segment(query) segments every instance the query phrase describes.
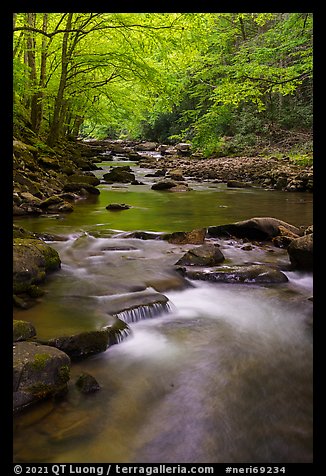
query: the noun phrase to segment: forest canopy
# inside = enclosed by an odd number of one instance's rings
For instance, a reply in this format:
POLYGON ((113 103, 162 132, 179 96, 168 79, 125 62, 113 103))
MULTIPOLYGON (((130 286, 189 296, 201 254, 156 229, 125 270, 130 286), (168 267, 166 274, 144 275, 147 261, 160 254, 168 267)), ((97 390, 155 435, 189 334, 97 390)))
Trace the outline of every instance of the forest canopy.
POLYGON ((14 131, 21 127, 22 120, 51 147, 63 138, 83 137, 145 139, 163 142, 188 141, 207 155, 229 155, 264 149, 273 146, 300 151, 307 154, 312 153, 313 39, 313 14, 307 13, 15 13, 13 20, 14 131))

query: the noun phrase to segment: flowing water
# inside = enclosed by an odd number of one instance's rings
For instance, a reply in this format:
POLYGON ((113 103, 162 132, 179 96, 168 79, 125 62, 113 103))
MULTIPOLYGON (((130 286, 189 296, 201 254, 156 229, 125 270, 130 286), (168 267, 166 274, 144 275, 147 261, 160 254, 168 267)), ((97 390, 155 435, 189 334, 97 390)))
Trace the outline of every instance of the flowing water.
MULTIPOLYGON (((219 242, 228 264, 257 263, 279 263, 289 279, 287 284, 269 285, 210 283, 197 281, 189 282, 189 287, 180 288, 170 269, 191 245, 173 245, 161 240, 142 240, 126 237, 126 231, 143 230, 154 232, 184 231, 241 220, 255 216, 273 216, 298 226, 312 224, 312 195, 254 189, 229 189, 223 184, 188 182, 193 190, 185 193, 154 192, 149 188, 154 179, 145 177, 149 171, 131 164, 143 185, 100 185, 101 195, 78 202, 72 215, 20 219, 16 222, 32 231, 64 235, 66 240, 49 243, 59 251, 63 268, 50 277, 46 286, 47 294, 32 309, 15 311, 15 318, 32 321, 41 339, 98 328, 108 324, 108 303, 113 295, 122 297, 175 285, 174 290, 162 291, 169 300, 169 306, 156 308, 155 312, 135 311, 128 316, 130 331, 123 341, 102 353, 73 364, 68 396, 59 402, 46 401, 18 415, 14 421, 14 456, 16 462, 122 462, 127 463, 312 462, 312 334, 309 322, 312 311, 312 273, 290 271, 287 251, 278 248, 253 246, 252 250, 244 250, 241 243, 224 240, 219 242), (95 394, 81 395, 74 386, 77 375, 86 371, 95 376, 103 388, 95 394), (104 206, 113 203, 128 203, 133 208, 119 212, 108 212, 104 206)), ((100 178, 111 165, 122 165, 117 162, 104 162, 96 173, 100 178)))

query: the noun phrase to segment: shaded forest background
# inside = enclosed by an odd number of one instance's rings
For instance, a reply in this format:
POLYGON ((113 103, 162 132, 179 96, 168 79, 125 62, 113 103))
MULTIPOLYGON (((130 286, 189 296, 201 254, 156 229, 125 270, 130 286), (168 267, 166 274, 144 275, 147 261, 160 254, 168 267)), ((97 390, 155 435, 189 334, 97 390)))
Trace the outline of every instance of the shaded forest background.
POLYGON ((194 149, 201 150, 206 156, 283 154, 287 153, 303 162, 312 160, 313 86, 312 78, 313 62, 313 15, 308 13, 23 13, 16 13, 13 19, 14 135, 29 134, 40 139, 36 144, 41 149, 51 148, 64 139, 74 140, 78 137, 151 140, 164 143, 191 141, 194 149))

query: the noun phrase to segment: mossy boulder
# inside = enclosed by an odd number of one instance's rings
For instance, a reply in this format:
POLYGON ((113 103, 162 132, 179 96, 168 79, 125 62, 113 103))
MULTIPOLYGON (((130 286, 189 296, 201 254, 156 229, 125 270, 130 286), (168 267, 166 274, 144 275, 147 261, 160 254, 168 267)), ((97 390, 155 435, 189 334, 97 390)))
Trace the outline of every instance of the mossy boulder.
POLYGON ((31 232, 27 230, 26 230, 22 227, 19 226, 15 224, 13 226, 13 238, 30 238, 35 239, 35 235, 31 232))
POLYGON ((29 321, 18 320, 14 320, 13 323, 13 342, 24 341, 29 339, 35 336, 36 332, 35 328, 32 323, 28 322, 29 321))
POLYGON ((60 258, 57 251, 42 241, 37 239, 25 238, 15 238, 13 241, 13 289, 15 294, 17 294, 28 291, 31 285, 44 281, 47 273, 59 269, 61 265, 60 258))
POLYGON ((94 186, 86 183, 76 182, 69 182, 71 183, 66 183, 63 187, 63 191, 66 192, 74 192, 79 194, 83 191, 84 191, 89 194, 98 195, 100 194, 100 190, 98 189, 94 186))
POLYGON ((100 184, 100 180, 96 177, 91 175, 77 174, 72 174, 74 175, 70 175, 68 179, 68 182, 73 183, 80 183, 96 186, 100 184))
POLYGON ((13 345, 13 405, 14 411, 18 411, 42 399, 55 395, 61 394, 67 390, 67 383, 70 377, 70 359, 65 353, 57 349, 32 342, 18 342, 13 345))
POLYGON ((82 358, 105 351, 108 347, 109 343, 109 332, 105 329, 103 330, 98 330, 83 332, 78 334, 66 336, 61 336, 51 339, 47 343, 47 345, 55 347, 66 353, 68 355, 73 359, 78 359, 82 358))
POLYGON ((107 173, 103 174, 103 179, 107 182, 112 183, 116 182, 121 183, 130 183, 134 181, 135 179, 135 175, 131 170, 130 166, 121 166, 119 167, 115 167, 107 173))

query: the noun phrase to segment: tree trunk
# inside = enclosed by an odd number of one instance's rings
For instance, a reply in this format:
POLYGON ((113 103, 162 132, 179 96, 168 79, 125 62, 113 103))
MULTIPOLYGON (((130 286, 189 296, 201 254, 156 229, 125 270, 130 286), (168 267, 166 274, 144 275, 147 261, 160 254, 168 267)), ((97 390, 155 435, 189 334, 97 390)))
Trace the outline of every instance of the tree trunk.
POLYGON ((70 59, 67 52, 68 51, 68 47, 69 31, 71 28, 73 13, 69 13, 67 18, 66 29, 67 30, 64 34, 62 42, 61 74, 60 79, 59 85, 54 107, 53 119, 52 120, 47 142, 51 148, 57 141, 59 139, 61 126, 60 121, 62 118, 62 110, 64 103, 64 93, 66 86, 68 67, 69 61, 70 59))
MULTIPOLYGON (((46 78, 47 53, 47 38, 43 35, 42 42, 41 61, 39 83, 39 89, 35 95, 35 107, 32 119, 33 131, 38 132, 41 126, 43 114, 43 106, 44 90, 46 78)), ((47 32, 47 20, 48 14, 44 12, 43 17, 43 24, 42 28, 45 33, 47 32)))

